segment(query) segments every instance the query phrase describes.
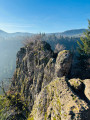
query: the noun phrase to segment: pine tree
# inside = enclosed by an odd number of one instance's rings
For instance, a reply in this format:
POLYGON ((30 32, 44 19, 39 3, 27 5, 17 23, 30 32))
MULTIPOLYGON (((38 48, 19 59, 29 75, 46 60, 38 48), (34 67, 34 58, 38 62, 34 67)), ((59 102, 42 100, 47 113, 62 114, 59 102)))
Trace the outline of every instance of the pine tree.
POLYGON ((89 62, 88 61, 90 57, 90 20, 88 20, 88 25, 89 23, 88 28, 86 31, 85 33, 84 31, 84 37, 82 37, 81 36, 80 41, 77 41, 78 45, 78 50, 79 56, 78 57, 79 61, 79 65, 83 68, 81 69, 87 69, 87 66, 89 66, 89 62))
POLYGON ((85 33, 84 31, 84 36, 86 37, 81 37, 80 40, 82 40, 77 42, 78 44, 78 52, 81 58, 85 57, 83 58, 88 57, 90 56, 90 20, 88 20, 88 25, 89 23, 88 27, 88 31, 87 29, 85 33))

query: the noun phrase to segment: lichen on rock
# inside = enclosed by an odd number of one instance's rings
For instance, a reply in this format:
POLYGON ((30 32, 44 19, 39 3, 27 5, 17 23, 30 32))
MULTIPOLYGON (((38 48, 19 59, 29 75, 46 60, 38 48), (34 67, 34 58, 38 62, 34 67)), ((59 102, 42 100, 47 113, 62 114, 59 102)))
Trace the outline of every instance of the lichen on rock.
POLYGON ((49 119, 54 120, 54 119, 59 120, 71 120, 73 117, 73 119, 78 118, 78 120, 85 120, 87 119, 83 117, 83 113, 86 114, 88 114, 83 112, 86 110, 88 110, 87 104, 85 102, 75 95, 74 94, 68 86, 66 80, 65 82, 65 77, 61 77, 63 78, 55 78, 49 85, 45 86, 37 97, 31 113, 30 116, 33 116, 33 119, 36 120, 51 120, 49 119), (81 111, 81 116, 79 116, 79 111, 81 111), (72 98, 75 96, 75 99, 72 98))
POLYGON ((75 90, 80 91, 83 89, 83 83, 81 79, 77 79, 73 78, 74 79, 71 79, 68 81, 69 83, 75 90))
MULTIPOLYGON (((35 41, 34 43, 30 43, 24 47, 20 49, 20 50, 17 55, 17 61, 16 70, 13 77, 11 87, 12 88, 18 93, 20 93, 22 101, 27 101, 27 105, 30 113, 28 119, 29 120, 76 120, 74 119, 81 120, 87 120, 86 116, 82 116, 84 115, 82 114, 87 115, 88 111, 89 108, 87 103, 78 96, 72 89, 68 83, 70 83, 77 91, 82 89, 82 84, 83 84, 81 80, 73 80, 75 79, 70 80, 69 81, 67 77, 71 67, 72 61, 72 54, 70 51, 66 50, 60 51, 56 57, 53 51, 52 52, 51 46, 47 43, 43 41, 35 41)), ((87 97, 87 93, 85 91, 85 93, 87 97)))
POLYGON ((55 72, 56 76, 60 77, 64 76, 68 76, 67 75, 70 69, 72 61, 72 53, 71 55, 70 51, 64 50, 60 52, 59 51, 56 61, 55 68, 55 72))

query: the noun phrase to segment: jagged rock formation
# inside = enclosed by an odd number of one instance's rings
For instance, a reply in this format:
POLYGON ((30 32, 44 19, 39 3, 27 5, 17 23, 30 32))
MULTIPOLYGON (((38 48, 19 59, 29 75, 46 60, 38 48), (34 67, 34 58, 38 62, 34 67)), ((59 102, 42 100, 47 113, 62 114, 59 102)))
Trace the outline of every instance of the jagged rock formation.
POLYGON ((27 45, 26 48, 20 48, 22 49, 18 52, 17 57, 17 66, 14 76, 12 84, 12 86, 16 88, 17 87, 18 92, 20 92, 23 97, 23 99, 29 100, 27 101, 31 104, 29 104, 29 109, 31 110, 34 103, 35 98, 37 94, 41 91, 42 87, 43 79, 44 78, 45 80, 44 69, 49 61, 50 59, 51 58, 52 58, 54 53, 53 52, 51 49, 50 45, 48 43, 44 42, 40 42, 38 41, 37 43, 37 41, 34 43, 30 43, 28 47, 27 45))
POLYGON ((30 111, 30 115, 28 119, 31 120, 79 120, 87 120, 88 106, 88 104, 74 93, 72 89, 70 87, 68 83, 68 79, 66 78, 68 75, 72 62, 72 55, 69 51, 65 50, 60 52, 57 57, 51 49, 50 45, 47 43, 43 41, 35 41, 35 43, 31 43, 25 47, 21 48, 17 55, 17 63, 16 70, 14 74, 12 83, 11 88, 12 89, 20 93, 22 99, 28 102, 28 108, 30 111), (84 117, 83 115, 84 112, 84 117))

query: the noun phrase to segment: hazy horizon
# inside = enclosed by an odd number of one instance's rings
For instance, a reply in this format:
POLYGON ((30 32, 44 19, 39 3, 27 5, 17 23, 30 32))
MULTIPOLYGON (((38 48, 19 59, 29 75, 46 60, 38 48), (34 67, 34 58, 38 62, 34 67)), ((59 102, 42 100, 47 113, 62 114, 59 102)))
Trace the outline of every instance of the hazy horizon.
POLYGON ((48 34, 49 33, 61 33, 69 31, 73 30, 71 31, 75 30, 79 30, 88 29, 86 28, 78 28, 76 29, 69 29, 64 31, 52 32, 46 32, 48 33, 44 32, 38 32, 40 33, 31 32, 25 32, 27 31, 23 32, 19 31, 12 32, 8 32, 4 30, 0 29, 2 31, 8 33, 12 33, 10 34, 15 33, 30 33, 35 34, 44 33, 48 34))

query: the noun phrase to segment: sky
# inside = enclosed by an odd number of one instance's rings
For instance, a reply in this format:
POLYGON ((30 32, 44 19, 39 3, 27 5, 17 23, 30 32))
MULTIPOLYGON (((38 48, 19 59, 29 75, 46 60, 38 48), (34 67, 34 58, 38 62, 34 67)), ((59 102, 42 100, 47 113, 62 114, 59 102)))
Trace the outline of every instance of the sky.
POLYGON ((10 33, 17 32, 23 32, 38 33, 43 32, 41 33, 45 33, 62 32, 67 30, 76 29, 87 28, 88 24, 88 19, 90 19, 90 0, 0 0, 0 29, 10 33))

